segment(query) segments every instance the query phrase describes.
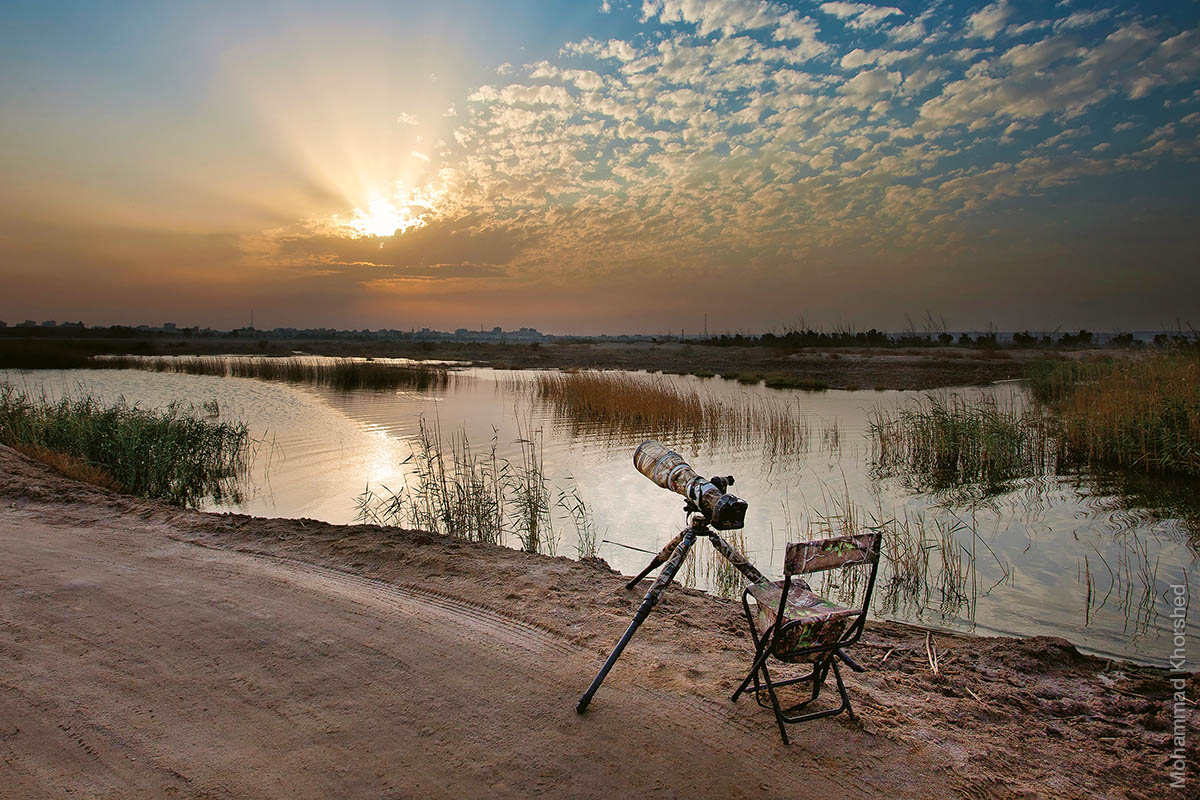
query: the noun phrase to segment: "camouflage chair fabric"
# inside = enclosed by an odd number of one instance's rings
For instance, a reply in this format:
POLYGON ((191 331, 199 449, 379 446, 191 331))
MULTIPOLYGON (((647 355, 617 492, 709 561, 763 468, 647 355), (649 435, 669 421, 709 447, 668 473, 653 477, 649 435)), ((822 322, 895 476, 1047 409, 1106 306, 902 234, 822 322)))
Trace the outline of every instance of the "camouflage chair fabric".
POLYGON ((846 712, 853 718, 853 713, 837 662, 839 658, 858 672, 863 670, 841 649, 856 642, 862 631, 877 571, 881 540, 880 532, 868 533, 789 544, 785 555, 784 580, 750 585, 743 594, 743 607, 756 648, 754 664, 733 697, 734 702, 753 683, 753 693, 759 705, 764 705, 761 694, 768 693, 784 743, 789 743, 785 723, 795 723, 846 712), (799 575, 851 567, 867 568, 870 575, 861 605, 854 607, 841 605, 817 594, 799 575), (826 675, 832 670, 843 702, 837 709, 795 715, 791 713, 818 699, 826 675), (775 689, 782 686, 806 682, 811 684, 811 697, 787 709, 781 708, 775 689), (771 658, 790 663, 805 663, 810 666, 807 676, 780 681, 772 679, 767 662, 771 658))

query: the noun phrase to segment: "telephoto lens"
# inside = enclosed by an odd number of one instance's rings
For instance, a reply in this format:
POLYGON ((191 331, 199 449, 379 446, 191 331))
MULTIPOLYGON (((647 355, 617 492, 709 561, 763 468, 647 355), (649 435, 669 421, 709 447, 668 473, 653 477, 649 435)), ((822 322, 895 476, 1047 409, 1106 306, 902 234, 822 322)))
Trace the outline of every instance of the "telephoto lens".
POLYGON ((704 479, 679 455, 653 439, 639 445, 634 454, 634 464, 636 469, 659 486, 684 496, 696 506, 712 527, 720 530, 739 529, 743 527, 747 506, 747 502, 727 492, 726 487, 733 483, 733 477, 704 479))

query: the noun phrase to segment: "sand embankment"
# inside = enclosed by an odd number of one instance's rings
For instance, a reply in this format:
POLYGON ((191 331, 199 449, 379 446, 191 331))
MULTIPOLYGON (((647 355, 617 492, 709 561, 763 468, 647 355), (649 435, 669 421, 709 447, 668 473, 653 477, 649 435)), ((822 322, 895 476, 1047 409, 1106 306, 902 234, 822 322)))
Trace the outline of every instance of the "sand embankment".
POLYGON ((923 797, 980 796, 1167 797, 1168 687, 1163 672, 1081 656, 1062 641, 934 636, 942 659, 937 676, 927 666, 924 632, 893 624, 872 625, 856 653, 871 671, 848 679, 862 725, 838 717, 797 729, 792 747, 781 746, 769 712, 727 699, 748 661, 750 646, 735 606, 684 589, 673 589, 630 646, 585 716, 575 714, 574 704, 641 599, 604 565, 536 556, 394 529, 202 514, 110 494, 66 479, 0 446, 0 797, 431 797, 923 797))

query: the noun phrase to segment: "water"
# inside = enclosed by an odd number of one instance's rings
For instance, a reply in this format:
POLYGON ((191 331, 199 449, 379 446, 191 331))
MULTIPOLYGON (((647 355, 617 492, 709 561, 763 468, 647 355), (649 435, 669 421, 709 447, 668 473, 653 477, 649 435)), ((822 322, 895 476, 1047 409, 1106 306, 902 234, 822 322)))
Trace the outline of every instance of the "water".
MULTIPOLYGON (((912 403, 921 393, 895 391, 794 393, 685 376, 665 378, 729 400, 791 404, 797 420, 808 427, 808 446, 773 455, 760 441, 712 446, 667 441, 704 474, 734 474, 736 493, 750 502, 743 546, 751 561, 770 577, 779 577, 785 544, 822 529, 821 515, 835 515, 849 503, 863 511, 865 523, 923 519, 930 566, 910 592, 889 591, 889 570, 881 569, 874 615, 956 630, 1017 635, 1053 634, 1093 652, 1164 665, 1171 650, 1169 604, 1172 583, 1199 589, 1194 550, 1184 523, 1133 511, 1120 499, 1056 478, 1031 479, 977 506, 909 492, 899 481, 872 479, 870 443, 865 435, 871 410, 912 403)), ((602 425, 563 421, 515 384, 533 373, 469 369, 458 372, 448 388, 431 392, 347 392, 245 379, 123 370, 0 372, 0 379, 49 395, 90 393, 108 401, 121 397, 147 407, 216 400, 223 418, 243 420, 261 442, 245 500, 240 505, 209 509, 341 523, 355 521, 356 499, 367 487, 398 489, 412 479, 408 459, 421 417, 440 428, 445 439, 462 432, 478 451, 496 441, 499 456, 520 460, 517 438, 539 430, 546 474, 552 487, 573 487, 590 508, 602 538, 598 554, 624 574, 638 573, 650 557, 630 547, 658 551, 685 523, 681 498, 652 484, 632 468, 632 451, 641 437, 618 439, 602 425)), ((956 390, 973 397, 984 392, 1007 404, 1026 402, 1019 384, 956 390)), ((567 516, 556 514, 557 553, 575 556, 576 533, 567 516)), ((691 574, 702 589, 711 587, 709 546, 701 540, 691 574)))

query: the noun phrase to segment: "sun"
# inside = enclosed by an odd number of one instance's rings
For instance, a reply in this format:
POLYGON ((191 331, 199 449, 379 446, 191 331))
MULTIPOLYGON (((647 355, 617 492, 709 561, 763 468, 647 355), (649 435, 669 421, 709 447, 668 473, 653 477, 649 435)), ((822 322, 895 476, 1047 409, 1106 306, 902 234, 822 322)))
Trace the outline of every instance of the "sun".
POLYGON ((431 216, 435 214, 440 201, 445 193, 443 188, 430 186, 407 188, 402 182, 397 182, 390 197, 375 193, 364 206, 355 207, 349 214, 336 215, 331 221, 340 234, 354 238, 373 237, 391 237, 424 227, 431 216))
POLYGON ((398 206, 387 198, 378 197, 368 202, 366 210, 355 208, 346 224, 355 237, 386 237, 404 233, 411 229, 425 224, 420 218, 413 216, 411 208, 398 206))

